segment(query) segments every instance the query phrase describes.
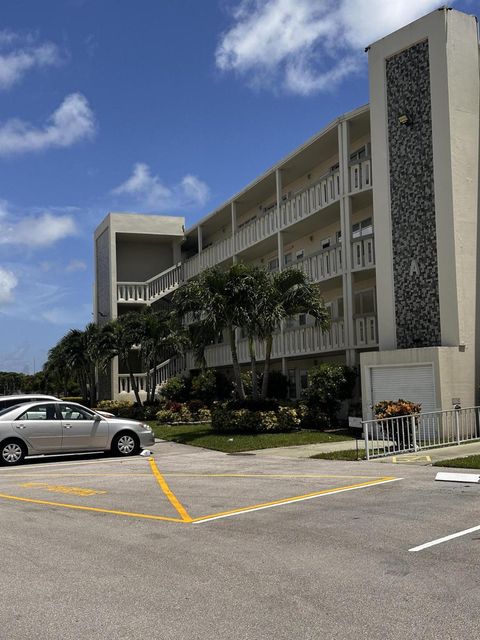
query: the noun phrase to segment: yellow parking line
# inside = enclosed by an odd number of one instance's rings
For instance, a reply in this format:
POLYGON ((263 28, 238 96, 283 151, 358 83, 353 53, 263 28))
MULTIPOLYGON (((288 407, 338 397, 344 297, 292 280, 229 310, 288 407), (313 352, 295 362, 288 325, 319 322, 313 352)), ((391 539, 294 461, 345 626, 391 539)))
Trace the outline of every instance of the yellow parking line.
MULTIPOLYGON (((203 477, 217 477, 222 478, 226 477, 237 478, 248 478, 299 479, 376 479, 376 476, 353 475, 310 474, 250 474, 222 473, 213 474, 205 473, 187 473, 163 472, 163 477, 190 477, 194 478, 203 477)), ((16 474, 13 478, 39 478, 74 477, 150 477, 150 473, 130 473, 126 472, 122 473, 94 473, 72 472, 54 473, 16 474)), ((12 476, 0 474, 0 479, 7 478, 12 476)))
POLYGON ((197 523, 206 522, 210 520, 223 518, 239 514, 283 505, 311 499, 325 495, 342 492, 349 491, 385 483, 401 480, 401 478, 389 477, 383 477, 372 481, 339 487, 282 499, 241 508, 217 513, 192 519, 192 523, 197 523))
POLYGON ((151 470, 163 492, 172 505, 176 510, 181 517, 183 522, 193 522, 191 517, 172 491, 171 490, 160 472, 157 467, 153 458, 150 456, 149 461, 151 470))
POLYGON ((0 498, 11 500, 37 504, 51 506, 67 508, 86 511, 132 517, 155 520, 167 521, 179 523, 183 523, 183 520, 176 518, 138 513, 132 512, 128 512, 83 506, 84 505, 78 505, 62 503, 27 498, 0 493, 0 498))

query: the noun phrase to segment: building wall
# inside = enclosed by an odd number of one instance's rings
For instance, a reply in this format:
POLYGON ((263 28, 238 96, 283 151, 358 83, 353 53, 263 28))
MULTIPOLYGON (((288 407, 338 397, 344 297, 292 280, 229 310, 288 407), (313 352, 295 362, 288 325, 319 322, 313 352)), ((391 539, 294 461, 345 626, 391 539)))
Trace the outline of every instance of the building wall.
POLYGON ((140 239, 123 239, 117 236, 116 254, 117 268, 117 275, 118 281, 134 282, 147 280, 172 266, 173 262, 173 249, 171 241, 167 242, 158 241, 154 242, 140 239))

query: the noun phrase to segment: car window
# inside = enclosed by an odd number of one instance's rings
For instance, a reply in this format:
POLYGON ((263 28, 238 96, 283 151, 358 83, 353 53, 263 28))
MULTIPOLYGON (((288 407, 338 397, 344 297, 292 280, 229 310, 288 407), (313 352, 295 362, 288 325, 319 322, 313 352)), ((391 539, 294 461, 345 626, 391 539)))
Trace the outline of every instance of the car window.
POLYGON ((63 403, 59 405, 62 419, 67 420, 92 420, 95 418, 95 414, 82 407, 79 406, 79 405, 63 403))
POLYGON ((33 420, 56 420, 55 405, 51 404, 52 405, 38 405, 31 407, 16 419, 20 421, 33 420))

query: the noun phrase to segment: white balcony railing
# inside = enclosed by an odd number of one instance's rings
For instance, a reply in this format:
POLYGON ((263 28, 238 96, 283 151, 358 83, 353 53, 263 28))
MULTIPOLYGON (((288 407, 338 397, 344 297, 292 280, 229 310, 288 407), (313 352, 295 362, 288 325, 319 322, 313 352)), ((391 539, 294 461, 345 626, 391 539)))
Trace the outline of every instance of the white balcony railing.
POLYGON ((377 320, 375 315, 363 315, 361 316, 356 316, 354 320, 355 338, 355 347, 372 347, 378 345, 377 326, 377 320))
POLYGON ((277 211, 276 207, 265 215, 245 225, 235 233, 235 248, 236 252, 241 251, 270 236, 277 232, 278 228, 278 222, 277 211))
POLYGON ((374 234, 352 241, 352 268, 353 270, 375 267, 374 234))
POLYGON ((335 171, 320 180, 314 184, 297 193, 292 197, 281 204, 280 211, 280 227, 283 228, 311 215, 321 209, 338 200, 341 194, 340 179, 340 171, 335 171))
POLYGON ((151 279, 147 281, 148 285, 149 302, 153 301, 161 297, 167 293, 174 290, 183 283, 183 266, 182 262, 177 264, 151 279))
MULTIPOLYGON (((118 374, 118 392, 120 393, 124 392, 129 393, 132 391, 131 380, 129 374, 118 374)), ((145 391, 147 384, 147 378, 146 373, 135 373, 134 376, 136 383, 138 387, 139 391, 145 391)))
MULTIPOLYGON (((297 327, 285 330, 283 335, 279 332, 274 335, 272 349, 272 358, 308 356, 342 350, 346 348, 345 333, 345 324, 343 318, 332 322, 331 326, 327 331, 323 331, 317 326, 307 326, 297 327)), ((167 360, 156 368, 155 377, 156 386, 161 384, 170 377, 198 367, 192 352, 188 352, 185 357, 180 356, 167 360)), ((377 322, 374 314, 355 317, 355 347, 372 347, 377 346, 377 322)), ((228 366, 232 364, 230 347, 228 343, 223 343, 207 346, 205 353, 207 367, 215 367, 228 366)), ((240 363, 245 364, 250 363, 250 356, 247 339, 240 339, 237 344, 238 358, 240 363)), ((118 393, 132 391, 130 378, 128 374, 118 374, 118 393)), ((263 341, 255 340, 255 352, 257 361, 262 362, 265 358, 265 346, 263 341)), ((145 391, 147 384, 146 373, 134 374, 140 391, 145 391)))
POLYGON ((357 192, 371 188, 372 182, 371 159, 369 158, 350 165, 350 192, 357 192))
POLYGON ((302 271, 314 282, 318 282, 343 273, 342 252, 341 245, 337 245, 305 257, 289 266, 296 268, 302 271))
MULTIPOLYGON (((339 199, 341 194, 340 172, 336 170, 282 202, 279 210, 275 207, 266 214, 236 231, 233 237, 228 237, 207 247, 198 254, 176 265, 145 282, 118 282, 117 287, 117 302, 140 303, 150 303, 173 291, 184 282, 197 275, 205 269, 230 258, 234 255, 271 236, 279 230, 289 226, 315 213, 339 199)), ((298 266, 316 280, 321 280, 341 273, 342 267, 341 247, 337 246, 299 261, 298 266)), ((371 187, 371 159, 366 159, 358 163, 352 164, 350 168, 350 192, 360 191, 371 187)), ((365 268, 374 265, 373 238, 366 238, 353 243, 353 269, 365 268)))

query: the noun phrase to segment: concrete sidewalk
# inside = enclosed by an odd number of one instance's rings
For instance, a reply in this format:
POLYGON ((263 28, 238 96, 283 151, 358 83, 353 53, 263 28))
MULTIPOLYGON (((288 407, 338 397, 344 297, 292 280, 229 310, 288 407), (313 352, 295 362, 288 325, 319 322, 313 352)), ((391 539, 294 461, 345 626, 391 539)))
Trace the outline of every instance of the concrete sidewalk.
MULTIPOLYGON (((413 452, 372 459, 372 461, 389 464, 413 464, 423 466, 428 466, 442 460, 473 455, 480 455, 480 441, 470 443, 433 449, 425 449, 413 452)), ((337 451, 354 450, 358 447, 361 456, 364 450, 364 440, 347 440, 342 442, 322 443, 285 447, 262 449, 249 452, 258 456, 294 458, 310 458, 319 453, 328 453, 337 451)))
POLYGON ((293 458, 309 458, 319 453, 323 453, 348 450, 354 450, 357 448, 364 450, 364 441, 363 440, 348 440, 337 442, 309 444, 310 445, 300 445, 262 449, 249 452, 259 456, 275 456, 293 458))
POLYGON ((374 459, 378 462, 402 464, 414 464, 423 466, 427 466, 443 460, 465 457, 473 455, 480 455, 480 441, 470 443, 433 449, 424 449, 414 453, 414 452, 381 458, 374 459))

